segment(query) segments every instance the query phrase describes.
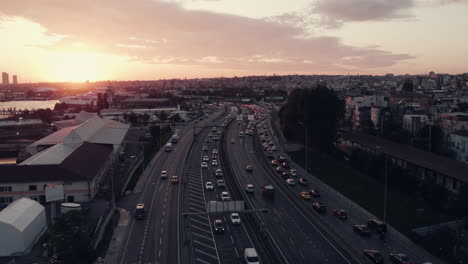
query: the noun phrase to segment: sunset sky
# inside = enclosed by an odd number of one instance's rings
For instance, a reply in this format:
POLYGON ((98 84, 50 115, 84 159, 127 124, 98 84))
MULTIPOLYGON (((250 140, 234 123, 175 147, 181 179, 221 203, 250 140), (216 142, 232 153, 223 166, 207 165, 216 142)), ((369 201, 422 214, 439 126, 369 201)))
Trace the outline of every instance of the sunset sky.
POLYGON ((431 71, 457 74, 468 71, 468 0, 79 0, 2 0, 0 6, 0 71, 18 75, 20 82, 50 81, 147 80, 165 78, 224 77, 267 74, 369 74, 402 73, 417 74, 431 71))

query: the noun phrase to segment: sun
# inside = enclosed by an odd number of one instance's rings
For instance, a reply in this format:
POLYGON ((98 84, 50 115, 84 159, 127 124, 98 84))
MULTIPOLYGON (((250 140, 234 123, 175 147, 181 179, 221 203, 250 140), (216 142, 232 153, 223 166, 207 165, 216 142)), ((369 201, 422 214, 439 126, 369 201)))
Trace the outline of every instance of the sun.
POLYGON ((104 56, 96 53, 72 52, 63 52, 54 54, 51 58, 52 70, 53 79, 57 81, 74 82, 95 81, 103 78, 103 73, 106 72, 108 62, 104 56))

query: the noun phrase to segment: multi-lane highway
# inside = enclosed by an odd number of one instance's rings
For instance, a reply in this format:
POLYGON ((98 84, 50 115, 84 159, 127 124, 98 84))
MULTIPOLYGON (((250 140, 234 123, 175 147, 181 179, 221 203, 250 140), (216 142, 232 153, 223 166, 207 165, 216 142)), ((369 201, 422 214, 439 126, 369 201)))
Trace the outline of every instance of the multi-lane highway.
MULTIPOLYGON (((179 184, 171 184, 170 177, 174 175, 181 177, 183 171, 185 158, 193 140, 192 130, 195 124, 191 123, 180 129, 179 133, 180 139, 171 152, 160 151, 152 160, 144 173, 149 175, 140 179, 145 181, 143 191, 139 193, 135 203, 144 203, 147 215, 145 219, 141 220, 136 220, 131 217, 128 231, 121 255, 121 263, 178 263, 179 259, 178 237, 179 198, 180 195, 179 184), (161 179, 160 175, 163 170, 167 171, 169 179, 161 179)), ((196 125, 202 125, 210 122, 218 116, 222 114, 221 111, 196 125)), ((185 181, 182 177, 181 181, 185 181)), ((129 212, 133 215, 133 211, 129 212)))

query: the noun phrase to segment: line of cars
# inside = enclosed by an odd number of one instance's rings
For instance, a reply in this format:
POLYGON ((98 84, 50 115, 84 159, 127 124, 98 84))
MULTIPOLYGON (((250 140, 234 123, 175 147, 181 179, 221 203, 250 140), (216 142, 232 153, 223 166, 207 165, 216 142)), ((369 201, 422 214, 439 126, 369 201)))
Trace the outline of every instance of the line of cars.
MULTIPOLYGON (((274 143, 270 136, 269 136, 265 126, 263 126, 263 130, 258 132, 259 137, 266 155, 267 157, 271 159, 271 165, 275 167, 275 171, 280 175, 286 184, 290 186, 296 186, 296 181, 291 177, 298 177, 296 169, 291 169, 284 154, 278 154, 276 159, 274 159, 275 155, 274 152, 277 148, 273 149, 274 143)), ((353 225, 353 230, 359 234, 366 237, 371 235, 371 231, 377 232, 383 239, 387 231, 387 227, 385 223, 377 219, 372 218, 365 224, 359 224, 353 225)), ((319 191, 313 188, 309 190, 299 192, 299 196, 304 200, 312 200, 312 198, 317 198, 312 202, 312 207, 317 213, 325 214, 327 210, 327 206, 316 200, 321 197, 319 191)), ((385 262, 383 255, 380 251, 373 249, 366 249, 362 251, 365 257, 372 263, 380 264, 385 262)), ((414 264, 407 255, 400 253, 389 253, 389 258, 392 263, 407 264, 414 264)), ((340 209, 333 209, 333 215, 342 220, 348 219, 348 214, 346 210, 340 209)), ((300 185, 307 186, 309 182, 304 178, 300 177, 297 181, 300 185)), ((260 117, 264 119, 264 114, 260 117)), ((265 125, 264 122, 260 125, 265 125)))

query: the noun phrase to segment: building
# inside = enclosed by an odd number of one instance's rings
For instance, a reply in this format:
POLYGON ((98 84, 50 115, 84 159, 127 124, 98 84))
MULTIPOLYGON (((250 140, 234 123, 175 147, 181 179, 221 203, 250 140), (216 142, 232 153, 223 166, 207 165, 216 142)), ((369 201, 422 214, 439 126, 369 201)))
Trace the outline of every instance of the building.
POLYGON ((9 77, 8 73, 4 72, 2 72, 2 84, 4 85, 8 85, 9 83, 9 77))
POLYGON ((13 84, 18 84, 18 82, 17 75, 13 75, 12 80, 13 84))
POLYGON ((449 134, 449 144, 451 152, 454 154, 455 159, 456 159, 463 162, 468 163, 468 130, 459 130, 449 134))
POLYGON ((426 125, 429 124, 429 119, 428 115, 424 114, 405 114, 403 117, 403 128, 408 131, 413 135, 416 135, 420 130, 422 128, 426 125))
POLYGON ((45 186, 49 184, 58 184, 64 186, 65 200, 69 202, 85 202, 93 199, 98 191, 99 187, 112 164, 124 146, 124 139, 129 129, 129 125, 110 120, 105 120, 96 115, 87 113, 82 115, 85 120, 81 120, 33 143, 26 148, 29 157, 17 165, 8 165, 0 166, 0 204, 7 204, 20 198, 25 197, 45 203, 45 186))
POLYGON ((41 236, 47 229, 45 208, 37 202, 27 198, 21 198, 10 204, 10 205, 0 212, 0 233, 2 234, 0 237, 0 257, 5 257, 23 255, 28 253, 41 236))

